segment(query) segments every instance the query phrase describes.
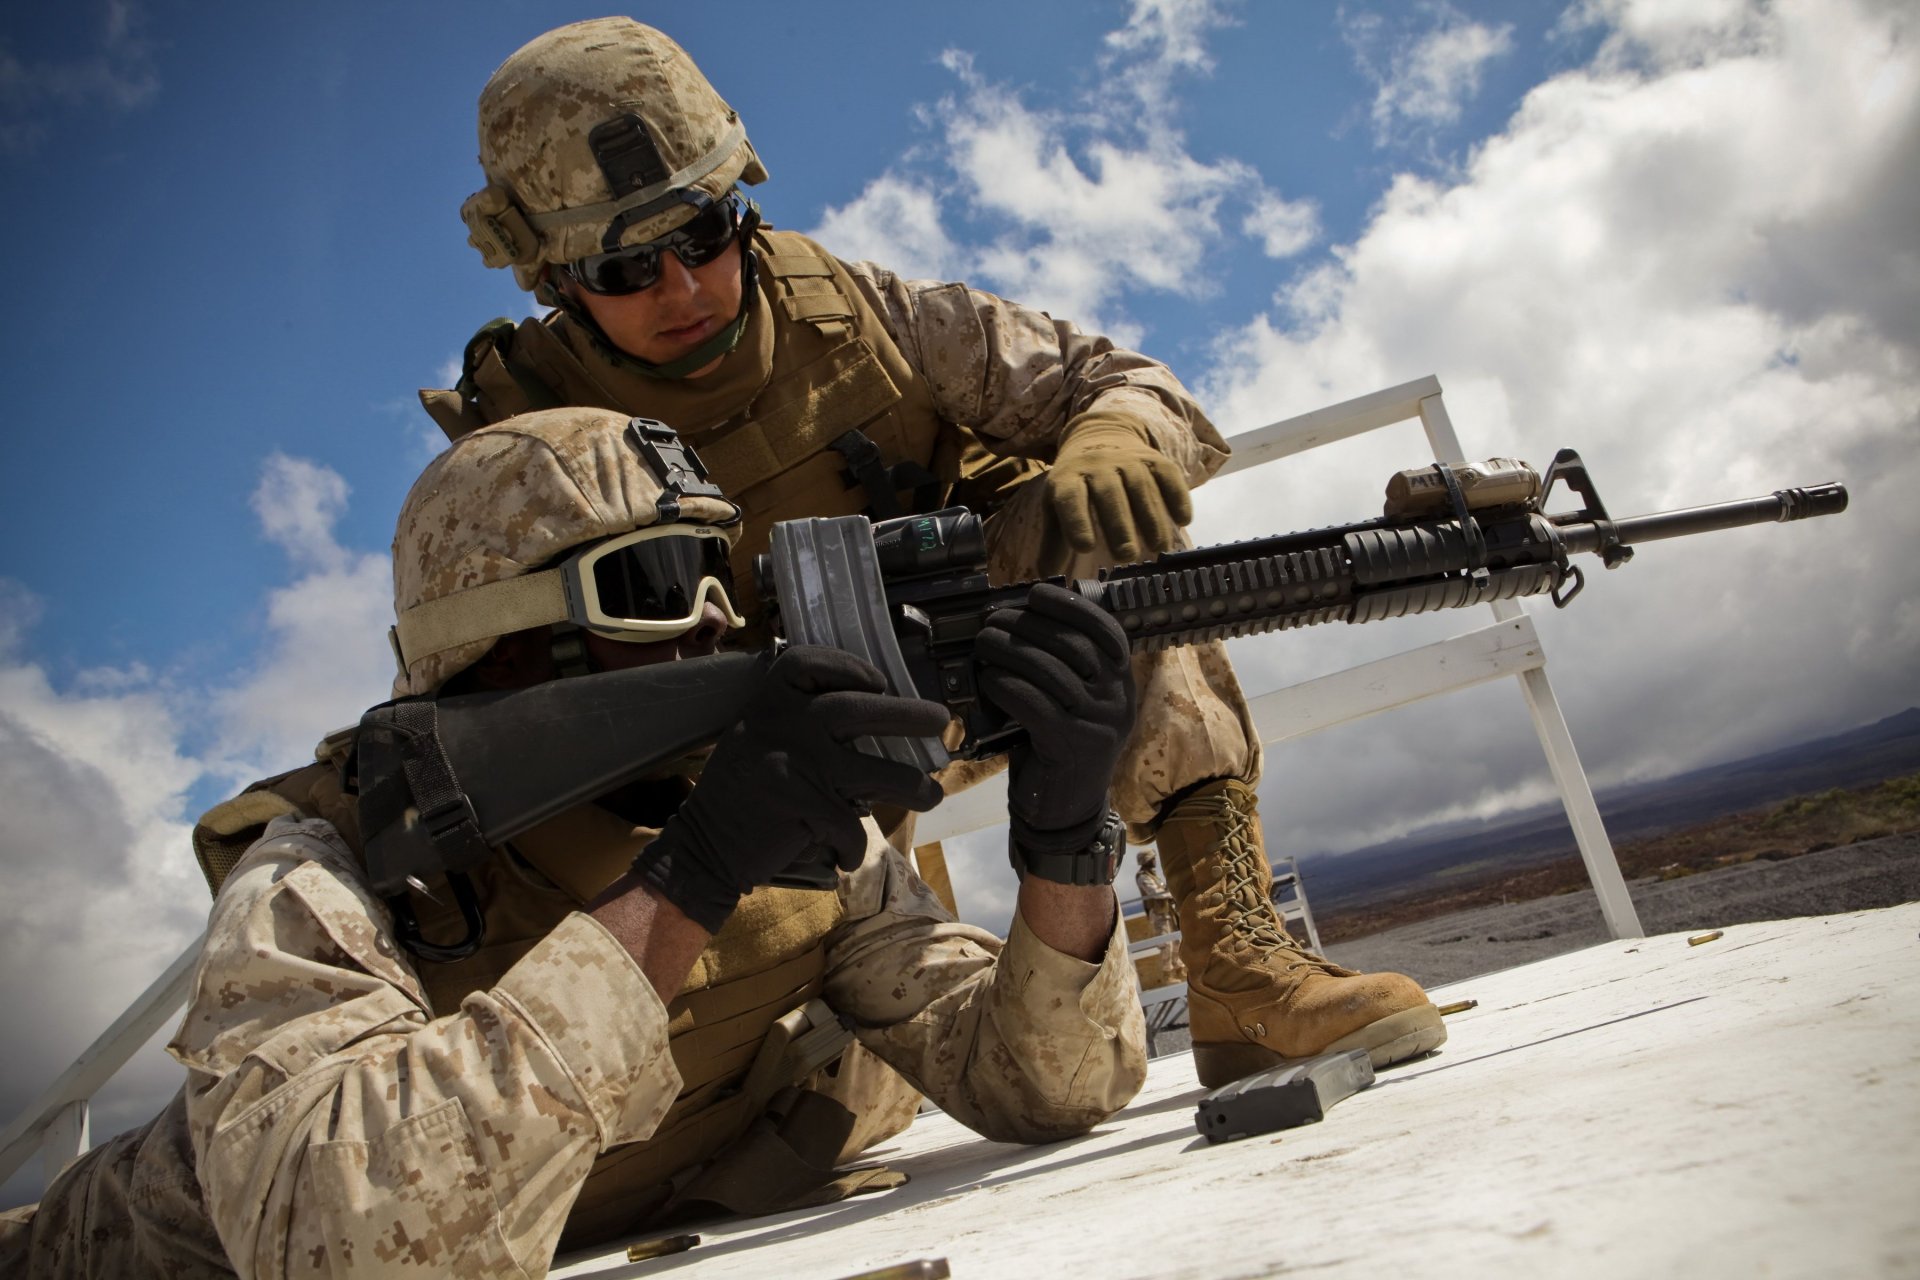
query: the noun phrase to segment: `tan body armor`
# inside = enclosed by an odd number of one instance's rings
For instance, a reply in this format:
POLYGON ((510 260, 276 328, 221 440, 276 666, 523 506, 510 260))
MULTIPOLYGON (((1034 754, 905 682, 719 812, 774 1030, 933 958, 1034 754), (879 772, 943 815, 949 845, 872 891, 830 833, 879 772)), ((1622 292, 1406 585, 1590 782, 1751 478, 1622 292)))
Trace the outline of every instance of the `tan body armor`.
MULTIPOLYGON (((908 1127, 921 1097, 902 1078, 856 1043, 819 1000, 826 970, 826 938, 844 913, 835 893, 762 887, 749 894, 702 953, 677 997, 667 1003, 669 1048, 682 1081, 681 1092, 651 1138, 602 1152, 570 1212, 562 1247, 579 1248, 702 1211, 770 1212, 898 1182, 898 1176, 877 1168, 835 1176, 831 1171, 856 1153, 908 1127)), ((434 1011, 455 1012, 468 993, 489 989, 546 934, 620 875, 656 833, 586 804, 521 835, 471 876, 486 917, 486 945, 458 962, 414 964, 434 1011)), ((222 852, 253 843, 274 816, 324 817, 359 855, 354 798, 342 794, 338 750, 329 759, 265 781, 205 814, 196 830, 196 846, 215 892, 237 858, 222 852)), ((423 937, 457 937, 464 927, 453 901, 411 894, 423 937)))
POLYGON ((423 404, 451 438, 528 410, 558 405, 591 405, 664 421, 695 447, 720 488, 744 510, 744 525, 735 556, 736 604, 751 620, 759 614, 750 566, 754 555, 766 549, 770 525, 784 519, 852 514, 868 509, 872 501, 833 444, 851 429, 868 437, 888 464, 910 463, 934 477, 940 503, 962 472, 962 450, 980 450, 973 437, 937 416, 928 384, 908 361, 842 265, 815 243, 793 232, 763 231, 754 238, 760 281, 740 345, 714 372, 695 380, 650 379, 559 312, 512 326, 496 320, 470 343, 461 390, 422 392, 423 404))
MULTIPOLYGON (((733 560, 735 606, 750 622, 732 641, 753 648, 767 643, 752 566, 778 520, 858 514, 875 501, 833 445, 852 429, 867 437, 888 465, 908 465, 931 475, 939 491, 924 510, 958 501, 986 514, 1045 467, 1037 461, 991 454, 972 432, 937 415, 931 389, 842 264, 818 244, 796 233, 762 230, 753 239, 759 278, 740 345, 716 370, 698 379, 665 380, 648 376, 560 311, 518 323, 495 319, 468 342, 459 389, 421 392, 421 402, 450 439, 521 413, 562 405, 594 406, 665 421, 696 448, 715 481, 744 513, 733 560)), ((884 806, 876 815, 895 848, 912 848, 913 814, 884 806)), ((955 907, 938 847, 915 853, 920 873, 947 888, 943 900, 955 907)), ((1001 767, 997 762, 973 771, 983 777, 1001 767)))

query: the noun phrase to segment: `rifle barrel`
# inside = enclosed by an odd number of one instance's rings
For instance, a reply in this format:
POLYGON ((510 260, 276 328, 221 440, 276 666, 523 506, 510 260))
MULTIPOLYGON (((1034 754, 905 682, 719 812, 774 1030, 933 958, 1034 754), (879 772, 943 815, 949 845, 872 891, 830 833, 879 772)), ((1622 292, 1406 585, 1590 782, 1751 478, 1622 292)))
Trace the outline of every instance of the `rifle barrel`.
MULTIPOLYGON (((1840 513, 1848 507, 1848 494, 1843 484, 1830 483, 1780 490, 1771 495, 1614 520, 1610 524, 1619 544, 1628 545, 1770 522, 1784 522, 1840 513)), ((1570 517, 1553 517, 1568 553, 1597 552, 1605 540, 1606 525, 1570 517)))
POLYGON ((1105 574, 1101 581, 1078 586, 1121 622, 1136 652, 1334 622, 1358 623, 1558 591, 1568 571, 1564 555, 1601 552, 1609 544, 1626 545, 1754 524, 1795 520, 1843 512, 1849 499, 1843 485, 1832 483, 1777 491, 1769 496, 1616 520, 1592 520, 1586 512, 1481 520, 1490 554, 1479 562, 1459 523, 1445 519, 1403 524, 1381 521, 1186 551, 1105 574), (1554 525, 1560 545, 1559 554, 1538 527, 1543 521, 1554 525), (1476 562, 1489 566, 1485 573, 1473 572, 1476 562))

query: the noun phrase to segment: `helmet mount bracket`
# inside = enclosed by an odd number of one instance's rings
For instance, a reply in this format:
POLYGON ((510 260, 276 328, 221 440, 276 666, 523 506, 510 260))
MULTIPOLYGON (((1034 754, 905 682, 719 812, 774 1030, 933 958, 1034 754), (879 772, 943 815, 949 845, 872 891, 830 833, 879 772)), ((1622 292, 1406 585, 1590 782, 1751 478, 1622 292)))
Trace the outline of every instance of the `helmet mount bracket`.
POLYGON ((636 115, 629 113, 599 123, 588 135, 588 146, 608 184, 612 197, 618 199, 667 179, 670 172, 644 122, 636 115))

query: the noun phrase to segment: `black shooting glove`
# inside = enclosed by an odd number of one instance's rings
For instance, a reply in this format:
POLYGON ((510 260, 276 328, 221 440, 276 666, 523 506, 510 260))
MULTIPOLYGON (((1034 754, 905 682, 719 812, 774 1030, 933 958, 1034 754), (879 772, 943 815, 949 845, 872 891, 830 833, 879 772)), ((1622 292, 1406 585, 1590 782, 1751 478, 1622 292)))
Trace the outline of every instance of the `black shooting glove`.
POLYGON ((1009 809, 1012 837, 1018 851, 1036 854, 1071 854, 1085 849, 1106 827, 1112 774, 1135 722, 1136 696, 1127 637, 1118 622, 1092 602, 1057 585, 1034 584, 1024 606, 999 610, 989 616, 975 643, 981 694, 1026 730, 1028 741, 1010 752, 1009 809))
POLYGON ((884 676, 869 663, 842 650, 797 645, 784 651, 768 669, 765 683, 738 722, 721 737, 690 796, 634 863, 634 874, 710 932, 717 932, 744 893, 769 881, 813 845, 829 846, 840 868, 850 870, 862 862, 867 842, 860 820, 871 803, 887 803, 925 812, 942 798, 939 784, 911 766, 862 753, 852 743, 863 735, 937 737, 948 725, 949 713, 941 704, 887 694, 884 676))

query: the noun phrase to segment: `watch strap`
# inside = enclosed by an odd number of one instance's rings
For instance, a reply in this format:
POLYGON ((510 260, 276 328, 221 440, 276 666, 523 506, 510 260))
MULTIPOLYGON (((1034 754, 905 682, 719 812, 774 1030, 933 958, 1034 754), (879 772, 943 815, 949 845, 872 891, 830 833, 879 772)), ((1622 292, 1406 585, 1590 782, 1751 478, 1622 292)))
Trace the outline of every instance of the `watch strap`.
POLYGON ((1072 851, 1038 851, 1026 847, 1016 838, 1009 840, 1009 859, 1017 873, 1023 877, 1029 875, 1056 883, 1078 886, 1111 885, 1115 880, 1124 851, 1125 827, 1117 812, 1108 809, 1104 819, 1090 842, 1072 851))

